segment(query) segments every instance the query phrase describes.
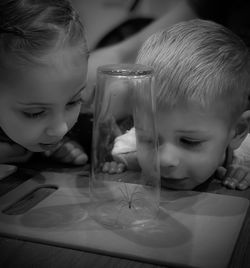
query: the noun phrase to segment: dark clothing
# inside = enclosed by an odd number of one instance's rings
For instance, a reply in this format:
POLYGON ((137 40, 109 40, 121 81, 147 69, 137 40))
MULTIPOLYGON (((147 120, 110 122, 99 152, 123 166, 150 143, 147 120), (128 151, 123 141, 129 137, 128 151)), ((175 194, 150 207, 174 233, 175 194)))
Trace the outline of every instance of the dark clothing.
POLYGON ((0 127, 0 142, 13 143, 11 144, 16 143, 10 139, 0 127))
POLYGON ((249 14, 250 10, 250 1, 248 0, 229 1, 223 0, 189 0, 189 3, 196 13, 198 17, 202 19, 209 20, 216 22, 228 28, 240 37, 245 43, 250 51, 250 18, 249 14))

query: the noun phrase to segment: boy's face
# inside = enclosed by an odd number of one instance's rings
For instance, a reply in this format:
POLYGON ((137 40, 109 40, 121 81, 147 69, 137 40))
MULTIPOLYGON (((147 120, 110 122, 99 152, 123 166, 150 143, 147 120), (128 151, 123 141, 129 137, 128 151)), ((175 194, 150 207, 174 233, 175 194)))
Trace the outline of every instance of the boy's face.
POLYGON ((157 114, 157 125, 159 133, 159 147, 160 169, 161 175, 164 185, 173 189, 191 189, 204 182, 214 173, 218 166, 222 164, 225 157, 225 151, 230 141, 232 134, 227 123, 229 120, 217 115, 223 112, 222 108, 215 107, 209 111, 207 110, 202 110, 194 105, 187 106, 181 105, 173 109, 160 110, 157 114))
POLYGON ((87 57, 81 54, 77 48, 67 48, 65 47, 52 52, 42 58, 45 64, 32 67, 24 67, 6 77, 5 81, 0 83, 0 126, 9 137, 14 141, 31 151, 38 152, 54 149, 63 137, 73 126, 76 122, 80 112, 81 100, 81 94, 86 84, 87 62, 87 57))

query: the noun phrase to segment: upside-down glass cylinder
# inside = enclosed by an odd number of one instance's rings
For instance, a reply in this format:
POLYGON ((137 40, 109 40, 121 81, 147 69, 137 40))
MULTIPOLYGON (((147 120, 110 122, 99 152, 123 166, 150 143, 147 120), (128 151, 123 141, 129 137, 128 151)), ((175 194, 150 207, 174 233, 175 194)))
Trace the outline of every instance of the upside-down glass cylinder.
POLYGON ((158 156, 158 139, 155 118, 155 100, 153 88, 154 84, 154 76, 153 69, 144 65, 134 64, 115 64, 100 66, 97 71, 97 83, 95 97, 93 131, 92 157, 90 187, 90 192, 93 216, 101 223, 109 226, 126 227, 145 224, 147 222, 155 219, 159 210, 160 194, 160 176, 158 156))

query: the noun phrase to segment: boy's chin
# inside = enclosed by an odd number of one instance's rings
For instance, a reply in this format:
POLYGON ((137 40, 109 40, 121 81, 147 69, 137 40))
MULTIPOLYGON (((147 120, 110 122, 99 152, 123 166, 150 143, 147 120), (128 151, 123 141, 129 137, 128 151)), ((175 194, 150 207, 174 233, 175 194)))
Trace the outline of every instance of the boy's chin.
POLYGON ((163 178, 161 180, 161 184, 162 188, 165 188, 173 190, 192 190, 198 186, 200 184, 190 179, 176 180, 172 179, 170 180, 163 178))

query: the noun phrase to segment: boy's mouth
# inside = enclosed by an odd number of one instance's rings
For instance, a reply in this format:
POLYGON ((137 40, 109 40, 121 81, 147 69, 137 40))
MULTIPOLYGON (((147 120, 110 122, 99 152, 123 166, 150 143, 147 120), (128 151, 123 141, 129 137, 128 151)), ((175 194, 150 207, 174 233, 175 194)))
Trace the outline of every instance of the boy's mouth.
POLYGON ((181 178, 166 177, 161 176, 162 180, 171 181, 175 182, 178 181, 176 182, 181 181, 189 179, 187 177, 181 178))
POLYGON ((180 189, 184 187, 185 187, 186 184, 189 179, 187 177, 181 178, 175 178, 165 177, 161 177, 161 183, 163 187, 176 188, 180 189))

